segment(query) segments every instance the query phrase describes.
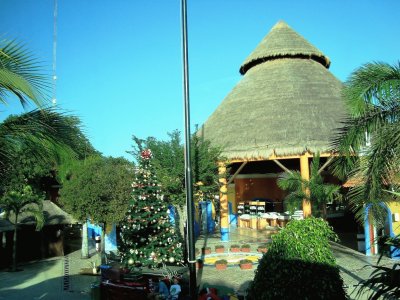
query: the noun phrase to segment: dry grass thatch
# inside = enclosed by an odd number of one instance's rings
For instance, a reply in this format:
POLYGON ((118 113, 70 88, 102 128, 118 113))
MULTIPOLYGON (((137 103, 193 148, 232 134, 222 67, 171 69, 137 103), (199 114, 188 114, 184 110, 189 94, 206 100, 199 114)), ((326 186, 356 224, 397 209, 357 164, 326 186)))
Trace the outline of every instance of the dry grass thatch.
POLYGON ((251 68, 256 65, 265 61, 287 57, 310 58, 320 63, 328 69, 330 65, 330 60, 319 50, 291 28, 283 21, 279 21, 271 30, 268 35, 264 38, 251 54, 244 61, 240 69, 240 73, 243 75, 251 68))
MULTIPOLYGON (((341 97, 342 83, 329 72, 326 66, 317 60, 298 56, 300 48, 291 49, 293 42, 282 46, 283 50, 256 49, 246 61, 253 61, 257 54, 270 52, 277 53, 297 53, 292 57, 282 56, 278 59, 260 61, 247 70, 242 80, 238 83, 204 124, 199 133, 206 139, 210 140, 212 145, 222 147, 224 156, 230 159, 266 159, 273 154, 280 155, 298 155, 306 151, 315 152, 325 152, 331 148, 331 140, 336 128, 340 127, 340 122, 344 116, 344 104, 341 97)), ((320 53, 320 57, 325 57, 291 29, 279 22, 269 34, 292 32, 306 43, 305 49, 311 48, 307 55, 314 51, 316 55, 320 53)), ((270 45, 268 35, 264 40, 259 47, 266 47, 270 45)))
MULTIPOLYGON (((59 225, 64 224, 64 225, 77 223, 78 221, 76 220, 69 214, 63 210, 51 201, 46 199, 43 203, 43 212, 45 219, 44 226, 51 225, 59 225)), ((31 214, 24 214, 19 215, 18 220, 18 224, 31 225, 35 224, 35 221, 31 214)), ((11 214, 9 220, 13 222, 15 215, 11 214)))

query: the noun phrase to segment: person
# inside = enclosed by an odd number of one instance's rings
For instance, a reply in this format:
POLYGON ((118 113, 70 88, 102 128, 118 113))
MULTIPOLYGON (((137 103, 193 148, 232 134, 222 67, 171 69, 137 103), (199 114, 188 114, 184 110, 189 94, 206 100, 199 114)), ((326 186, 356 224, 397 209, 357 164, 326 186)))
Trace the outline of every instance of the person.
POLYGON ((199 294, 198 300, 220 300, 220 299, 217 295, 217 290, 214 288, 205 288, 201 290, 199 294))
POLYGON ((177 300, 181 291, 181 287, 180 287, 178 278, 174 277, 173 282, 174 283, 170 288, 170 294, 168 298, 169 299, 173 300, 177 300))
POLYGON ((166 284, 163 280, 160 279, 159 282, 158 289, 159 299, 167 299, 169 297, 169 293, 168 288, 166 284))

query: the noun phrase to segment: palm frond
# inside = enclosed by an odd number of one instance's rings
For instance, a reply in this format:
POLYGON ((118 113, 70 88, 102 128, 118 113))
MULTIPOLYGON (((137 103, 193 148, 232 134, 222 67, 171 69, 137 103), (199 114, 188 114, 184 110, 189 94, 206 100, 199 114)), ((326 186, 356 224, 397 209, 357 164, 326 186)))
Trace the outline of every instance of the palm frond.
POLYGON ((44 74, 42 63, 23 45, 15 41, 4 40, 0 40, 0 102, 6 103, 9 101, 6 97, 7 93, 11 93, 18 97, 21 103, 24 107, 31 102, 38 106, 42 106, 47 98, 50 86, 50 83, 46 74, 44 74))
POLYGON ((74 119, 70 119, 63 114, 50 108, 46 108, 41 110, 36 110, 17 116, 12 116, 8 118, 0 124, 0 162, 4 162, 8 160, 12 160, 21 150, 28 149, 32 155, 39 159, 47 159, 50 157, 71 156, 75 156, 76 143, 78 139, 76 134, 79 129, 78 125, 74 119))

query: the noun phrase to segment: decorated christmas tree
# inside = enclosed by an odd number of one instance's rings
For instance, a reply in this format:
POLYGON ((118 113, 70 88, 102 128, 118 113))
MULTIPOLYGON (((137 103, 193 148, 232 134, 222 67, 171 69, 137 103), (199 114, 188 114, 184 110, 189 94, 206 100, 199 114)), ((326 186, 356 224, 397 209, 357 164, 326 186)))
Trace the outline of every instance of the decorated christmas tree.
POLYGON ((153 171, 153 167, 151 163, 152 158, 152 154, 150 150, 143 150, 138 158, 139 165, 135 173, 135 178, 132 185, 133 189, 129 208, 124 221, 121 225, 121 239, 120 252, 122 260, 128 267, 140 266, 159 267, 163 264, 179 264, 183 263, 183 259, 182 244, 174 228, 169 219, 169 212, 167 204, 163 200, 160 191, 160 187, 156 177, 153 171))

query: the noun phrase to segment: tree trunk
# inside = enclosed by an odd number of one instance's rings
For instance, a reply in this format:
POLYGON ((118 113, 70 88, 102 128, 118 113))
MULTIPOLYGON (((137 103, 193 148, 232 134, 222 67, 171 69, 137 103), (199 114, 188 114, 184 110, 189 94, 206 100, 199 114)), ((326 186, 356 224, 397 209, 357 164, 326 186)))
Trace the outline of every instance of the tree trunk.
POLYGON ((321 214, 323 219, 326 220, 327 220, 327 204, 325 203, 324 202, 321 206, 321 214))
POLYGON ((81 257, 87 259, 85 258, 89 258, 89 254, 88 237, 88 228, 87 221, 85 221, 82 226, 82 242, 81 253, 81 257))
POLYGON ((104 222, 102 227, 101 240, 101 263, 102 265, 106 264, 106 260, 105 245, 105 237, 106 223, 104 222))
POLYGON ((17 221, 18 217, 18 213, 16 211, 15 213, 15 226, 13 238, 13 245, 12 262, 12 270, 14 273, 17 269, 17 231, 18 225, 17 221))

